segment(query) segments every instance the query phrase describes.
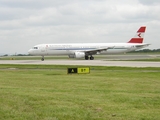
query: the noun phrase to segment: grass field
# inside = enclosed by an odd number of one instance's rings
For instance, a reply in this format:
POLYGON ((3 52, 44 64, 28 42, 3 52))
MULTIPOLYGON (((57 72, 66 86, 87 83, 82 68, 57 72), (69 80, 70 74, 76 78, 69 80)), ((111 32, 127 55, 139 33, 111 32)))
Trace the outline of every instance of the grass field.
POLYGON ((90 67, 92 73, 88 74, 67 75, 67 66, 39 65, 0 65, 0 120, 160 120, 160 68, 142 68, 108 67, 90 67))
MULTIPOLYGON (((4 56, 6 57, 1 57, 0 60, 41 60, 42 57, 40 56, 4 56)), ((45 59, 48 60, 61 59, 69 59, 68 56, 45 56, 45 59)))

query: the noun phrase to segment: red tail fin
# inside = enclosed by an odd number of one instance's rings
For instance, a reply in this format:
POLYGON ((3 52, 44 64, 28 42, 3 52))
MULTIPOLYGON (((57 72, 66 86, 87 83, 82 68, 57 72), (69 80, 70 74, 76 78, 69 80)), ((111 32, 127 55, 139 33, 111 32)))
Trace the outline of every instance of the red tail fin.
POLYGON ((140 27, 135 36, 136 37, 131 38, 131 40, 127 43, 143 43, 144 35, 146 28, 146 26, 141 26, 143 27, 140 27))

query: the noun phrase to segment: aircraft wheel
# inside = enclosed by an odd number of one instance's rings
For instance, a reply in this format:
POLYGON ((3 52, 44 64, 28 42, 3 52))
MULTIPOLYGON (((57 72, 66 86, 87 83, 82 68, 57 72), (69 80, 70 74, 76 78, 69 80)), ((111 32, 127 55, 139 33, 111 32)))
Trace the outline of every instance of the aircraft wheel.
POLYGON ((92 56, 91 55, 90 60, 94 60, 94 57, 92 56))
POLYGON ((44 61, 44 56, 42 56, 41 60, 44 61))
POLYGON ((87 56, 85 56, 85 60, 88 60, 90 58, 87 56))

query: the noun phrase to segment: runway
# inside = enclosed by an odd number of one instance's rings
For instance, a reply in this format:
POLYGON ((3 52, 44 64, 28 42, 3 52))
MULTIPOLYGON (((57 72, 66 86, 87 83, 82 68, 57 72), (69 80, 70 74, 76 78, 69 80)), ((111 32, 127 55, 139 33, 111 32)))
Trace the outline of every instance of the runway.
POLYGON ((114 61, 98 60, 76 60, 70 59, 68 60, 47 60, 43 61, 37 60, 0 60, 0 64, 27 64, 44 65, 74 65, 91 66, 114 66, 131 67, 160 67, 160 62, 145 62, 141 61, 143 62, 135 61, 114 61))

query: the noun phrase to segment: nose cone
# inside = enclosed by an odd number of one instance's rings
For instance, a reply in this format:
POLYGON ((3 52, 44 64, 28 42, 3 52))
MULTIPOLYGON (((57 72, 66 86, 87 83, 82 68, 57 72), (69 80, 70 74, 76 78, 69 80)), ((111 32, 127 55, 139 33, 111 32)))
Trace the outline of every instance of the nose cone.
POLYGON ((33 54, 33 53, 32 49, 31 49, 27 52, 31 55, 33 54))

